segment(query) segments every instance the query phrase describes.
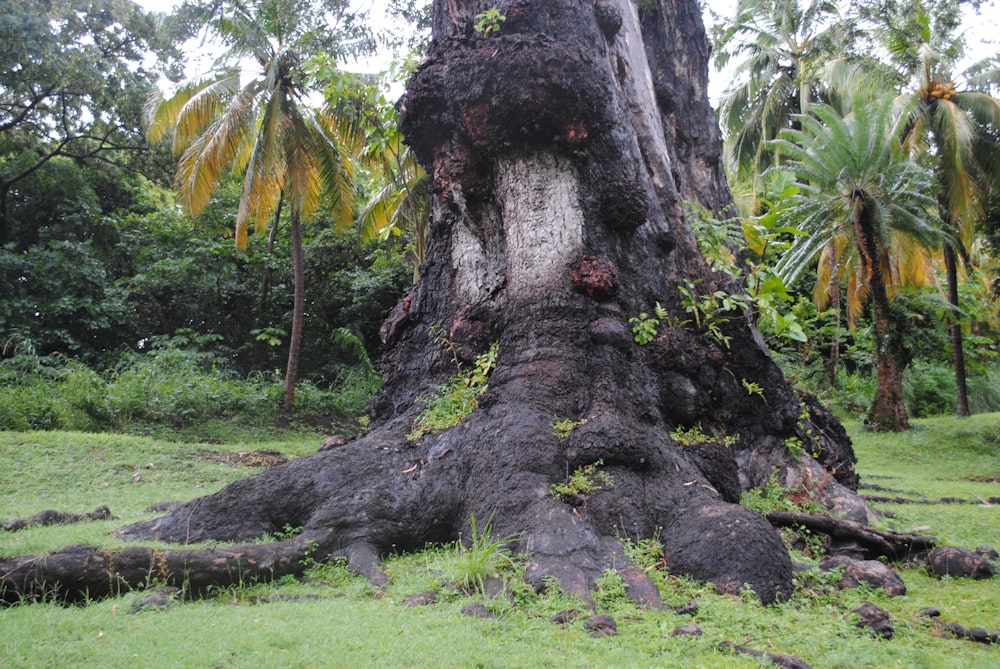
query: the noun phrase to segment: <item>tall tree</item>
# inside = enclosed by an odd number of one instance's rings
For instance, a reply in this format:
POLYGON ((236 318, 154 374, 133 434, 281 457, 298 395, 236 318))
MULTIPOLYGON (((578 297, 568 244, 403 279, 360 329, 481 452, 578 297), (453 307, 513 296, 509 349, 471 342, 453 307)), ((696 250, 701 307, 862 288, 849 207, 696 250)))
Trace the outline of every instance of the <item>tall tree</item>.
POLYGON ((871 429, 900 431, 909 428, 902 387, 902 375, 908 359, 888 295, 886 275, 889 271, 887 250, 892 244, 892 232, 900 232, 928 246, 941 241, 933 212, 933 186, 929 174, 903 154, 900 139, 904 128, 894 120, 891 100, 857 104, 852 115, 843 119, 831 106, 815 105, 810 116, 800 116, 801 130, 784 130, 775 145, 787 159, 781 169, 794 171, 801 191, 785 201, 784 214, 810 235, 790 249, 780 263, 784 272, 793 277, 828 247, 837 248, 837 238, 849 238, 856 252, 864 285, 874 311, 877 369, 876 392, 867 420, 871 429))
POLYGON ((0 244, 10 241, 9 199, 12 189, 58 156, 84 162, 102 161, 133 166, 148 147, 141 135, 142 100, 160 72, 150 70, 146 63, 150 51, 158 53, 167 65, 177 59, 171 30, 162 30, 157 18, 129 0, 49 0, 40 3, 8 2, 0 4, 0 210, 0 244))
POLYGON ((720 106, 720 118, 725 134, 730 173, 750 178, 773 164, 775 156, 768 142, 776 138, 781 130, 792 126, 796 114, 807 113, 810 103, 823 100, 824 74, 828 63, 844 55, 851 24, 842 18, 835 2, 826 0, 739 0, 731 22, 715 27, 716 69, 722 69, 733 59, 736 63, 732 82, 723 95, 720 106))
POLYGON ((336 220, 349 223, 353 215, 354 186, 349 162, 323 126, 332 122, 329 109, 317 114, 308 108, 302 62, 304 48, 325 48, 335 55, 344 53, 345 45, 338 41, 362 34, 352 28, 353 16, 347 13, 347 2, 328 0, 317 4, 298 0, 254 0, 249 2, 225 1, 209 25, 230 49, 218 62, 221 70, 210 78, 189 83, 167 100, 160 93, 151 96, 147 106, 148 136, 155 143, 171 133, 174 150, 183 151, 175 176, 184 205, 193 213, 199 213, 210 200, 226 170, 241 175, 243 186, 234 231, 237 246, 244 247, 251 224, 256 232, 265 232, 273 219, 276 226, 284 206, 288 209, 293 255, 294 297, 284 398, 285 406, 293 406, 302 336, 305 298, 302 223, 328 202, 336 220), (248 59, 259 68, 254 78, 241 85, 239 64, 248 59), (332 18, 346 20, 348 33, 340 34, 328 22, 332 18), (333 34, 322 40, 317 36, 327 29, 333 34))
MULTIPOLYGON (((668 567, 736 593, 748 584, 768 603, 791 594, 792 570, 787 550, 767 520, 737 502, 742 491, 777 476, 859 522, 868 519, 868 508, 848 487, 857 484, 849 441, 836 419, 813 400, 796 395, 766 351, 749 317, 714 315, 710 329, 687 322, 682 285, 695 284, 709 300, 738 287, 709 271, 683 215, 683 200, 720 212, 732 202, 722 174, 719 132, 706 96, 708 46, 695 0, 636 3, 632 0, 509 2, 435 0, 432 47, 400 103, 404 135, 432 179, 428 259, 418 285, 396 306, 383 327, 385 384, 371 409, 371 431, 354 442, 299 459, 121 531, 122 538, 245 541, 290 524, 304 530, 288 541, 205 550, 158 550, 155 562, 166 580, 184 580, 194 592, 230 578, 266 578, 301 571, 304 556, 344 555, 351 567, 384 584, 379 555, 468 536, 475 518, 492 518, 493 538, 506 537, 529 557, 527 578, 540 587, 552 579, 585 598, 606 568, 619 571, 633 597, 649 606, 662 606, 656 587, 623 553, 620 535, 662 538, 668 567), (489 381, 457 426, 420 430, 426 405, 455 377, 456 359, 465 371, 456 383, 489 381), (550 492, 571 473, 603 468, 605 489, 566 496, 550 492), (681 449, 675 435, 698 426, 713 437, 681 449), (638 316, 658 300, 668 313, 663 329, 638 316), (482 16, 491 7, 506 19, 487 32, 482 16), (574 429, 553 430, 553 421, 573 421, 574 429), (645 324, 633 334, 629 318, 645 324)), ((43 559, 19 558, 0 562, 0 597, 14 598, 52 580, 56 566, 70 563, 58 593, 70 599, 87 587, 92 598, 129 579, 128 560, 144 560, 140 578, 147 577, 150 550, 134 547, 122 552, 73 549, 43 559)))
POLYGON ((926 3, 917 0, 902 5, 884 28, 885 40, 895 63, 904 76, 908 90, 900 96, 908 123, 904 140, 915 154, 928 148, 941 188, 938 198, 939 215, 949 228, 950 236, 943 247, 950 315, 948 320, 957 390, 956 412, 959 417, 970 416, 963 345, 962 313, 959 301, 958 261, 966 256, 987 196, 1000 189, 1000 145, 990 130, 1000 127, 1000 100, 992 94, 1000 84, 1000 59, 992 57, 971 66, 960 74, 955 69, 964 52, 964 41, 959 31, 959 3, 952 0, 926 3))

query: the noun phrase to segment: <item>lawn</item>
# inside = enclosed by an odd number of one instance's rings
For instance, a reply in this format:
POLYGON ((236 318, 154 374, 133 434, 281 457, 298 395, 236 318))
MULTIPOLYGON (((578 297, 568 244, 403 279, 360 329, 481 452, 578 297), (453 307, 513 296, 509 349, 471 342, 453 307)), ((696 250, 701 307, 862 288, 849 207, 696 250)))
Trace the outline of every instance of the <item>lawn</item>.
MULTIPOLYGON (((761 661, 719 649, 724 640, 766 652, 796 655, 815 667, 1000 667, 1000 648, 954 639, 918 613, 927 606, 941 610, 940 620, 1000 630, 1000 577, 980 582, 929 577, 919 565, 900 568, 909 593, 893 599, 870 589, 834 592, 829 579, 808 573, 798 577, 796 595, 786 603, 764 608, 751 596, 719 596, 702 584, 653 570, 668 612, 635 609, 623 596, 620 581, 605 577, 595 595, 596 610, 616 618, 619 635, 593 639, 580 619, 561 626, 548 620, 555 612, 584 606, 556 591, 539 596, 523 585, 519 560, 503 568, 509 590, 507 598, 468 597, 453 584, 464 554, 453 546, 433 546, 420 553, 389 557, 385 567, 391 583, 379 592, 338 564, 316 564, 307 580, 225 589, 202 601, 174 601, 169 607, 134 610, 144 591, 72 608, 50 603, 14 606, 0 611, 0 653, 5 667, 515 667, 760 667, 761 661), (868 600, 889 611, 897 634, 888 642, 856 627, 855 607, 868 600), (411 594, 437 590, 437 600, 426 606, 403 606, 411 594), (469 601, 480 601, 493 617, 482 619, 461 614, 469 601), (701 635, 671 635, 679 626, 698 624, 701 635), (694 614, 672 612, 693 600, 699 604, 694 614)), ((57 432, 0 432, 0 521, 49 508, 83 513, 105 503, 120 519, 0 533, 0 555, 7 557, 56 549, 70 543, 117 544, 110 534, 115 528, 151 515, 145 509, 156 501, 189 499, 213 491, 256 470, 211 458, 209 451, 278 450, 292 458, 314 451, 318 440, 303 436, 249 443, 195 444, 116 435, 57 432)), ((892 529, 924 531, 953 546, 1000 546, 1000 506, 987 503, 1000 495, 1000 414, 990 414, 962 421, 944 418, 914 421, 914 430, 903 435, 870 434, 851 424, 865 495, 895 500, 872 503, 892 529), (965 502, 935 503, 942 498, 958 498, 965 502)))

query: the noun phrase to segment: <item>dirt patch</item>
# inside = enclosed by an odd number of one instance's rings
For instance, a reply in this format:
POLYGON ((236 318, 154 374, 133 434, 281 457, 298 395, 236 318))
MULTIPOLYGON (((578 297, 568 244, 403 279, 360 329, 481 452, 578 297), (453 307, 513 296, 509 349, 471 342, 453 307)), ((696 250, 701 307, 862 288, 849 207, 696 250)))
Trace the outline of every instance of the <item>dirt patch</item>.
POLYGON ((224 451, 213 451, 206 449, 200 449, 197 454, 202 457, 215 462, 264 468, 268 469, 288 462, 288 458, 278 451, 258 450, 244 452, 224 451))

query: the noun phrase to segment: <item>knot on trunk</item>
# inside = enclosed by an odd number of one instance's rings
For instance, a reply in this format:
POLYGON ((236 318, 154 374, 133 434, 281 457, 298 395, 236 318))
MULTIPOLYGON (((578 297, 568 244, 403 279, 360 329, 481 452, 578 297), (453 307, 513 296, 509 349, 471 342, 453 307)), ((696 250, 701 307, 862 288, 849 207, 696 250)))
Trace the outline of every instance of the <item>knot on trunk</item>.
POLYGON ((594 7, 595 17, 602 33, 607 40, 611 41, 619 31, 622 25, 623 20, 620 11, 615 3, 608 0, 598 0, 594 7))
POLYGON ((620 282, 616 268, 609 261, 591 257, 585 257, 571 268, 571 280, 576 288, 595 300, 605 300, 613 297, 619 288, 620 282))

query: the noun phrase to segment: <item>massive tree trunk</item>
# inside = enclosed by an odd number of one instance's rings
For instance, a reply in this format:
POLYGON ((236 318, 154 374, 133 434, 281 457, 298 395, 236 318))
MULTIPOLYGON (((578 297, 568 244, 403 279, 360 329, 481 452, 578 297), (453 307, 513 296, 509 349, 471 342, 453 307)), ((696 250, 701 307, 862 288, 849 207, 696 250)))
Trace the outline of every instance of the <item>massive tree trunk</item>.
MULTIPOLYGON (((706 96, 708 50, 697 2, 680 0, 641 11, 633 0, 437 0, 434 6, 434 41, 399 106, 407 139, 433 178, 433 213, 422 279, 385 321, 384 387, 371 408, 371 432, 349 444, 283 465, 121 531, 121 537, 186 543, 207 540, 243 542, 290 525, 304 528, 297 545, 312 545, 312 555, 344 555, 353 567, 379 582, 378 555, 468 536, 469 519, 492 517, 495 536, 518 536, 517 548, 530 556, 529 577, 539 584, 553 576, 565 589, 585 595, 604 569, 624 571, 638 598, 655 605, 656 597, 622 554, 620 537, 661 537, 669 567, 733 593, 749 583, 766 603, 792 593, 791 562, 778 534, 764 518, 737 503, 741 491, 765 483, 777 468, 783 483, 812 490, 816 499, 854 520, 867 521, 867 507, 848 489, 857 485, 849 439, 831 414, 789 388, 751 323, 741 316, 717 321, 723 339, 697 330, 687 320, 678 285, 693 280, 704 291, 739 289, 709 273, 681 212, 688 199, 716 212, 731 202, 720 164, 720 135, 706 96), (407 439, 432 390, 455 374, 455 360, 467 364, 499 341, 497 364, 476 409, 455 428, 407 439), (549 492, 572 471, 599 461, 614 483, 606 489, 566 502, 549 492), (639 346, 628 321, 659 301, 670 313, 654 341, 639 346), (507 16, 498 31, 484 38, 473 31, 474 15, 495 5, 507 16), (720 441, 679 447, 670 433, 697 426, 720 441), (581 421, 567 436, 553 433, 554 420, 581 421), (744 382, 760 384, 762 395, 747 393, 744 382), (738 439, 730 448, 721 445, 724 434, 738 439), (794 437, 806 446, 790 453, 794 437)), ((19 567, 3 576, 9 596, 46 577, 19 567)), ((184 556, 172 554, 174 567, 181 574, 184 556)))

